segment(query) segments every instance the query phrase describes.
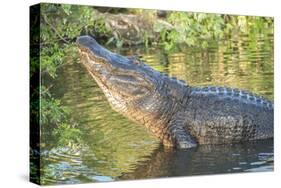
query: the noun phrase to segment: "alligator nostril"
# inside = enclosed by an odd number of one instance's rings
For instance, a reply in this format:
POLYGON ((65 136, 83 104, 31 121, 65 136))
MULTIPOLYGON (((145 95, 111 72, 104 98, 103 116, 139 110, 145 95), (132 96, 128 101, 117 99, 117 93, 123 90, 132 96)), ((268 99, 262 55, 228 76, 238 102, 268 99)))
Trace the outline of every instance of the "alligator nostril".
POLYGON ((133 61, 134 64, 139 64, 141 63, 137 60, 133 61))
POLYGON ((140 64, 140 61, 139 61, 135 59, 131 60, 131 63, 138 65, 140 64))
POLYGON ((129 59, 131 63, 138 65, 142 63, 138 60, 138 56, 134 56, 136 55, 128 57, 128 59, 129 59))

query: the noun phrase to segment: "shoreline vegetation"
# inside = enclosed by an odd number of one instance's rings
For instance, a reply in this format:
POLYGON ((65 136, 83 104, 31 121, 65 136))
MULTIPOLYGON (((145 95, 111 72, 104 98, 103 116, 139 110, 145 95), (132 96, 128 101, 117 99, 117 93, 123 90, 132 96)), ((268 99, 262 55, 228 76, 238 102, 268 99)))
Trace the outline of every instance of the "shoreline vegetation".
MULTIPOLYGON (((255 50, 258 40, 262 37, 273 36, 273 18, 267 17, 245 16, 239 16, 216 14, 152 10, 100 7, 85 6, 61 4, 45 4, 41 4, 40 27, 40 74, 49 79, 42 79, 40 85, 40 102, 41 106, 40 123, 41 129, 52 130, 52 132, 48 131, 57 141, 62 146, 68 146, 72 148, 78 148, 83 144, 81 137, 83 135, 77 127, 77 123, 71 120, 68 109, 62 105, 60 100, 55 98, 51 92, 52 88, 51 80, 56 79, 58 67, 68 62, 67 59, 78 59, 75 41, 77 36, 87 34, 91 35, 99 39, 103 44, 117 48, 136 46, 141 46, 147 48, 156 46, 161 48, 168 53, 173 51, 182 46, 204 49, 208 48, 214 41, 236 38, 246 35, 250 38, 249 43, 255 50)), ((31 58, 30 76, 32 77, 38 70, 39 62, 31 58)), ((38 101, 31 102, 38 104, 38 101)))

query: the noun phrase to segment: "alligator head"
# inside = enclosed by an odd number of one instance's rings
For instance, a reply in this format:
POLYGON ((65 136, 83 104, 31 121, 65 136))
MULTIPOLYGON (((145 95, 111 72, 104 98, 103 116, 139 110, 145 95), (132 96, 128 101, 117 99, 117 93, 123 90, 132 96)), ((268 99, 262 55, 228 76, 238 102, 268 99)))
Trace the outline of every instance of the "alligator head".
POLYGON ((143 63, 134 58, 130 58, 113 53, 103 47, 97 43, 95 39, 89 36, 82 36, 77 39, 77 43, 80 50, 80 54, 82 55, 82 62, 86 67, 99 86, 103 91, 108 100, 113 108, 118 111, 126 108, 128 104, 138 100, 145 97, 154 92, 157 82, 155 75, 155 71, 146 67, 143 63))

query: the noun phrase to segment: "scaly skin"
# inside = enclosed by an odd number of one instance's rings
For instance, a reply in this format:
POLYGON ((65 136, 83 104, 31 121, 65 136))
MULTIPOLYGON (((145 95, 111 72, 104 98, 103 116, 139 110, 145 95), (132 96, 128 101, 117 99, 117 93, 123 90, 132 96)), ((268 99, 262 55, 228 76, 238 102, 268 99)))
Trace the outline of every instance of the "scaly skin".
POLYGON ((223 87, 205 87, 201 88, 188 86, 184 82, 174 78, 170 78, 158 72, 142 62, 134 58, 122 56, 109 51, 97 43, 94 39, 89 36, 82 36, 77 38, 77 43, 80 50, 81 57, 81 61, 95 80, 104 93, 113 109, 133 121, 143 125, 162 141, 164 145, 169 147, 186 148, 194 147, 198 144, 217 144, 234 143, 251 140, 273 138, 273 106, 271 102, 263 98, 245 91, 223 87))

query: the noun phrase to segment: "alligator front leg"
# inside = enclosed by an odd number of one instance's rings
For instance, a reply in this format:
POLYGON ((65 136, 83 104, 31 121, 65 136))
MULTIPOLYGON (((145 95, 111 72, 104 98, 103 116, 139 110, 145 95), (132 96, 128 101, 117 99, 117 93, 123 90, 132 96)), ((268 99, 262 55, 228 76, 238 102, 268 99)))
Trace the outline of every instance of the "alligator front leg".
POLYGON ((182 118, 175 117, 169 122, 168 127, 168 131, 171 137, 172 145, 177 148, 185 149, 195 147, 197 146, 197 144, 192 137, 184 127, 184 122, 182 119, 182 118))

